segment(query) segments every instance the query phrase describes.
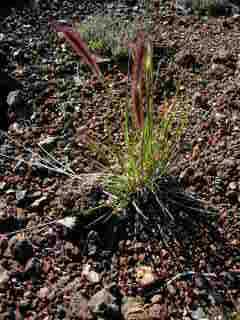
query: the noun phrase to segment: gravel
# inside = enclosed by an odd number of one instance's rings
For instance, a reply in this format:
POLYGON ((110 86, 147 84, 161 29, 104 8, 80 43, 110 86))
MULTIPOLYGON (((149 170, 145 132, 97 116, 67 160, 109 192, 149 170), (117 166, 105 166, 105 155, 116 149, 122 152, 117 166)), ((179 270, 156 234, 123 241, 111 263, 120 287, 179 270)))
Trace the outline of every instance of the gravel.
POLYGON ((66 55, 59 44, 55 34, 49 31, 48 17, 70 21, 106 11, 125 15, 125 12, 141 13, 142 4, 136 1, 127 6, 122 2, 115 3, 98 1, 40 1, 37 9, 28 8, 13 10, 1 16, 0 53, 1 71, 10 76, 23 86, 20 91, 25 113, 18 113, 14 105, 7 116, 10 124, 7 134, 1 134, 0 153, 6 156, 0 158, 0 315, 2 319, 16 318, 31 319, 93 319, 101 314, 105 320, 114 312, 116 318, 122 316, 126 319, 210 319, 224 319, 223 310, 228 315, 239 312, 240 287, 239 234, 240 185, 239 174, 239 55, 239 17, 178 17, 168 1, 151 11, 152 35, 157 54, 161 52, 160 80, 157 84, 156 106, 160 108, 164 89, 168 97, 175 91, 174 81, 179 80, 186 96, 192 99, 191 119, 179 154, 171 170, 171 174, 179 176, 182 184, 187 191, 202 198, 206 207, 218 213, 212 218, 215 230, 194 226, 195 240, 184 246, 176 239, 168 246, 154 237, 148 237, 144 240, 131 238, 112 244, 113 223, 106 236, 102 230, 93 229, 76 232, 66 225, 51 222, 82 211, 98 202, 100 193, 91 189, 97 179, 97 174, 90 180, 80 181, 72 176, 99 172, 99 159, 85 147, 86 136, 96 137, 101 147, 106 139, 103 123, 112 123, 113 141, 117 144, 123 137, 118 133, 121 126, 121 113, 118 106, 124 103, 126 90, 126 73, 119 67, 111 66, 108 76, 112 82, 112 96, 107 99, 103 87, 83 69, 80 74, 80 81, 74 81, 78 68, 78 60, 72 54, 66 55), (53 159, 40 148, 46 145, 60 163, 53 159))

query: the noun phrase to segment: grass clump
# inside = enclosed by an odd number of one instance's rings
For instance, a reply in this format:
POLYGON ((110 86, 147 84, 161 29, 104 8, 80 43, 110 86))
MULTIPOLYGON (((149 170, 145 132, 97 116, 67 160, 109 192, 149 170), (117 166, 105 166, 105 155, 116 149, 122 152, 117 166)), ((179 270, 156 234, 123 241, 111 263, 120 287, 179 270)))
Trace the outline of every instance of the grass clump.
POLYGON ((128 48, 126 47, 126 43, 129 39, 133 39, 136 35, 138 23, 137 19, 131 20, 127 19, 124 17, 113 17, 109 14, 104 15, 100 14, 95 16, 91 16, 87 18, 82 22, 77 24, 76 26, 83 39, 88 45, 89 49, 99 53, 105 54, 114 59, 119 59, 128 55, 128 48))
MULTIPOLYGON (((155 83, 153 65, 153 49, 151 41, 145 33, 139 32, 135 40, 129 44, 132 61, 131 66, 131 97, 124 110, 123 143, 116 145, 95 143, 95 151, 104 152, 104 156, 109 155, 109 160, 100 180, 102 185, 105 196, 103 206, 112 208, 107 213, 116 217, 113 213, 121 212, 124 220, 127 212, 129 226, 124 228, 133 230, 130 234, 139 234, 144 237, 145 232, 150 233, 151 236, 160 238, 164 243, 180 237, 182 241, 191 241, 193 235, 198 233, 199 228, 205 210, 201 208, 195 197, 186 193, 175 178, 169 176, 169 169, 172 163, 176 158, 180 141, 187 127, 190 103, 181 95, 178 88, 176 96, 169 100, 165 100, 159 109, 154 108, 154 93, 155 83), (191 236, 188 238, 186 232, 191 236)), ((81 56, 86 55, 85 61, 104 85, 104 77, 94 63, 95 59, 85 45, 79 33, 68 27, 53 23, 54 29, 62 33, 75 51, 81 56)), ((98 223, 102 220, 97 218, 98 223)))
POLYGON ((108 192, 113 195, 113 200, 119 208, 126 206, 129 200, 129 195, 147 187, 154 191, 154 181, 153 177, 157 174, 159 176, 167 175, 170 164, 177 149, 178 142, 187 126, 188 110, 188 105, 184 103, 178 92, 178 97, 169 102, 166 100, 158 111, 154 110, 153 101, 154 76, 152 59, 153 53, 151 42, 143 33, 140 33, 135 43, 131 43, 133 61, 132 74, 131 97, 130 104, 125 111, 124 138, 124 143, 117 156, 116 161, 119 165, 118 169, 119 174, 110 175, 106 180, 104 185, 108 192))
MULTIPOLYGON (((96 150, 108 150, 110 155, 109 163, 113 164, 103 176, 103 184, 106 191, 110 196, 112 201, 113 206, 120 209, 127 205, 130 195, 146 187, 154 190, 153 178, 156 174, 159 176, 164 176, 168 174, 169 167, 176 153, 180 139, 186 129, 188 120, 189 104, 184 102, 178 91, 176 96, 170 101, 166 101, 161 105, 159 110, 154 110, 153 104, 154 92, 153 93, 155 83, 153 65, 153 48, 150 40, 144 32, 139 32, 135 41, 129 43, 128 51, 130 49, 132 62, 131 67, 131 97, 124 111, 124 139, 123 144, 116 146, 98 146, 95 143, 96 150)), ((97 65, 94 57, 78 32, 70 27, 53 22, 53 27, 57 32, 61 32, 76 53, 85 60, 93 72, 103 82, 103 76, 97 65)))

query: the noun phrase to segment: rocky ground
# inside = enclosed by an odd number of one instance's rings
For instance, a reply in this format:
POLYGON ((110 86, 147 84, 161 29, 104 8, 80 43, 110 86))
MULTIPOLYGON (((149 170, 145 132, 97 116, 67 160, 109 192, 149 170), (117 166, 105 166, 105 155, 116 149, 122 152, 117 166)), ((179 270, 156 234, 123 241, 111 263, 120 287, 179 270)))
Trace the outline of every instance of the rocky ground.
POLYGON ((196 193, 203 199, 207 208, 214 207, 217 213, 216 234, 206 228, 199 231, 196 242, 183 249, 178 242, 167 246, 155 239, 126 239, 120 242, 113 253, 105 244, 104 240, 91 229, 85 238, 59 223, 50 223, 93 204, 98 193, 89 192, 89 181, 77 179, 77 175, 101 171, 97 155, 87 149, 84 141, 90 136, 102 143, 108 135, 103 124, 111 123, 113 142, 120 142, 121 112, 119 106, 125 103, 127 81, 126 65, 111 65, 107 70, 102 64, 106 81, 112 87, 112 96, 108 96, 103 87, 85 70, 79 70, 77 58, 62 47, 54 33, 50 31, 49 17, 64 21, 81 20, 91 14, 106 11, 119 15, 142 15, 142 3, 131 1, 127 4, 96 1, 73 1, 40 1, 40 6, 33 10, 28 8, 9 11, 1 19, 0 38, 1 90, 5 90, 0 106, 1 118, 0 155, 0 319, 206 319, 238 319, 240 311, 240 237, 239 229, 240 192, 240 118, 239 114, 240 102, 239 76, 240 72, 240 19, 238 15, 229 17, 177 16, 172 1, 166 1, 161 5, 156 1, 151 13, 151 35, 153 39, 156 61, 160 61, 160 70, 155 99, 156 109, 161 105, 163 91, 169 97, 176 92, 176 81, 180 80, 182 92, 192 105, 190 122, 181 151, 171 169, 172 175, 178 175, 187 191, 196 193), (44 154, 41 146, 53 154, 59 162, 44 154), (15 233, 24 228, 24 232, 15 233))

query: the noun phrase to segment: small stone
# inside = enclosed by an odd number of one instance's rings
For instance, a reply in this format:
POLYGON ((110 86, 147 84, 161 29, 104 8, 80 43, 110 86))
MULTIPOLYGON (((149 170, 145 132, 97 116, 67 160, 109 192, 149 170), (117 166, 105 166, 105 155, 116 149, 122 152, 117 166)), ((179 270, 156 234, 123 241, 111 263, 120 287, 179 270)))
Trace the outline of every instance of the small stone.
POLYGON ((5 36, 5 34, 4 33, 0 33, 0 42, 4 40, 5 36))
POLYGON ((34 253, 33 247, 31 242, 29 240, 25 240, 18 240, 12 249, 12 253, 13 255, 15 260, 22 264, 26 264, 26 263, 29 259, 33 257, 34 253))
POLYGON ((56 315, 58 319, 65 319, 66 313, 64 306, 60 305, 58 305, 57 308, 56 315))
POLYGON ((107 9, 113 9, 114 8, 114 4, 113 3, 109 3, 108 5, 107 3, 107 9))
POLYGON ((91 266, 88 264, 84 265, 83 268, 82 275, 85 276, 88 281, 92 283, 98 283, 100 281, 100 277, 98 273, 92 270, 90 270, 91 266))
POLYGON ((218 292, 214 290, 214 291, 211 292, 213 293, 209 293, 208 298, 214 306, 215 303, 215 305, 219 305, 223 303, 224 301, 224 297, 222 293, 218 291, 218 292))
POLYGON ((128 261, 128 257, 124 256, 121 256, 119 259, 119 263, 120 267, 123 267, 127 265, 128 261))
POLYGON ((228 159, 224 159, 221 164, 222 164, 224 168, 231 168, 231 169, 235 168, 237 164, 235 159, 233 158, 226 158, 228 159))
POLYGON ((8 283, 10 276, 9 277, 9 272, 6 270, 0 265, 0 289, 3 289, 8 283))
POLYGON ((21 160, 17 161, 16 165, 14 169, 14 170, 17 175, 21 175, 22 176, 26 175, 26 174, 28 170, 28 166, 24 161, 20 159, 21 160))
POLYGON ((134 248, 137 252, 141 251, 144 252, 145 250, 145 248, 144 243, 140 242, 136 242, 134 246, 134 248))
POLYGON ((210 71, 210 76, 214 77, 219 80, 223 78, 224 77, 224 73, 225 73, 227 69, 224 65, 220 64, 213 63, 210 68, 209 73, 210 71))
POLYGON ((170 283, 167 287, 168 291, 171 295, 175 295, 176 293, 176 288, 171 284, 170 283))
POLYGON ((4 236, 0 235, 0 256, 4 254, 5 251, 8 247, 8 238, 4 236))
POLYGON ((228 186, 229 189, 232 190, 237 190, 237 186, 238 187, 236 182, 230 182, 228 186))
POLYGON ((217 169, 216 165, 212 164, 208 165, 208 166, 206 170, 207 174, 211 176, 216 176, 217 174, 217 169))
POLYGON ((41 191, 35 191, 35 192, 31 194, 32 199, 33 198, 37 198, 41 197, 42 193, 41 191))
POLYGON ((7 184, 7 183, 3 181, 4 182, 0 182, 0 191, 3 191, 5 188, 7 184))
POLYGON ((77 292, 75 292, 73 296, 71 295, 69 296, 70 300, 68 304, 68 306, 66 310, 66 319, 77 319, 92 320, 93 318, 91 314, 88 306, 88 302, 86 298, 84 296, 77 292))
POLYGON ((104 317, 111 314, 111 319, 116 319, 120 318, 120 307, 117 302, 117 298, 112 294, 108 288, 103 288, 94 295, 91 298, 88 304, 89 307, 93 314, 97 317, 102 316, 100 317, 104 317))
POLYGON ((49 288, 47 287, 42 287, 39 291, 38 295, 40 299, 46 299, 48 297, 49 293, 49 288))
POLYGON ((65 218, 58 220, 57 223, 60 224, 69 229, 74 229, 74 228, 76 225, 76 217, 65 217, 65 218))
POLYGON ((162 319, 166 319, 167 317, 167 309, 166 305, 157 304, 153 304, 149 309, 149 315, 150 319, 155 320, 162 319))
POLYGON ((33 296, 33 294, 31 290, 27 290, 29 291, 25 291, 24 294, 24 299, 31 299, 33 296))
POLYGON ((201 307, 196 308, 198 309, 192 311, 191 315, 192 319, 197 320, 206 320, 208 319, 204 311, 201 307))
POLYGON ((227 63, 232 60, 233 60, 233 56, 231 52, 228 50, 221 48, 213 58, 212 61, 215 63, 223 64, 227 63))
POLYGON ((181 172, 179 177, 182 183, 186 185, 190 183, 190 180, 194 173, 194 169, 191 167, 187 167, 186 169, 181 172))
POLYGON ((196 92, 196 94, 195 92, 192 98, 192 104, 194 108, 200 105, 201 105, 202 97, 201 93, 200 92, 196 92))
POLYGON ((151 267, 149 266, 141 266, 136 269, 136 280, 141 286, 145 287, 151 285, 155 280, 155 276, 153 272, 151 267))
POLYGON ((73 254, 74 248, 74 246, 71 242, 67 241, 64 246, 64 248, 66 256, 71 258, 73 254))
POLYGON ((20 136, 21 135, 23 134, 23 130, 21 126, 20 127, 19 123, 15 122, 13 122, 10 127, 9 130, 15 134, 20 136))
POLYGON ((90 257, 92 257, 98 254, 98 249, 101 242, 99 235, 96 231, 91 230, 88 235, 87 238, 88 238, 87 249, 87 255, 90 257))
POLYGON ((87 280, 91 283, 98 283, 100 281, 100 277, 98 273, 92 270, 92 271, 89 272, 86 278, 87 278, 87 280))
POLYGON ((226 115, 222 114, 224 113, 216 112, 215 114, 215 118, 217 122, 219 122, 226 119, 226 115))
POLYGON ((8 242, 8 247, 11 252, 12 252, 14 247, 16 244, 18 240, 17 235, 15 235, 11 237, 8 242))
POLYGON ((144 301, 139 297, 126 297, 123 302, 122 307, 121 305, 121 310, 124 320, 132 319, 141 320, 149 320, 149 316, 144 307, 144 301))
POLYGON ((196 60, 193 54, 189 51, 186 51, 185 49, 177 53, 175 58, 176 64, 177 64, 183 67, 188 68, 192 66, 192 65, 196 63, 196 60))
POLYGON ((206 284, 206 283, 205 279, 201 276, 197 276, 195 279, 195 284, 197 288, 203 290, 205 288, 206 284))
POLYGON ((16 193, 16 202, 17 200, 16 204, 18 207, 22 207, 24 204, 26 200, 27 192, 27 190, 17 190, 16 193))
POLYGON ((206 95, 205 95, 200 92, 196 92, 193 96, 192 100, 192 104, 193 108, 201 107, 200 108, 208 109, 208 99, 206 95))
POLYGON ((234 190, 231 190, 227 192, 226 195, 228 198, 231 204, 235 204, 238 203, 238 192, 234 190))
POLYGON ((14 108, 18 106, 22 103, 23 100, 22 99, 21 91, 20 90, 17 90, 9 92, 8 96, 7 97, 7 103, 9 106, 14 108))
POLYGON ((46 203, 47 199, 47 196, 42 196, 42 197, 36 200, 31 204, 31 208, 35 208, 35 209, 40 207, 41 206, 45 203, 46 203))
POLYGON ((156 304, 154 303, 159 303, 162 299, 162 297, 159 293, 158 295, 154 295, 151 299, 151 303, 156 304))
POLYGON ((212 252, 216 253, 217 249, 216 245, 212 244, 211 243, 210 248, 212 251, 212 252))
POLYGON ((199 159, 201 151, 199 144, 197 144, 193 147, 192 152, 192 160, 196 161, 197 160, 199 159))

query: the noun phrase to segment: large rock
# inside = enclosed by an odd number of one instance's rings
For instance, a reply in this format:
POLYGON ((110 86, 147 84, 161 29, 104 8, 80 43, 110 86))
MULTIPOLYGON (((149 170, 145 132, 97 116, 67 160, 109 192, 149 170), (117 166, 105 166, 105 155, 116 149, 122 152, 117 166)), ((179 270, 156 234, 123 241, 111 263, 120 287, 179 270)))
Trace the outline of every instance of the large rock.
POLYGON ((14 259, 18 261, 21 264, 25 265, 28 261, 28 260, 32 258, 34 254, 34 251, 32 243, 29 241, 24 239, 22 240, 17 240, 13 247, 12 248, 12 252, 14 259))

